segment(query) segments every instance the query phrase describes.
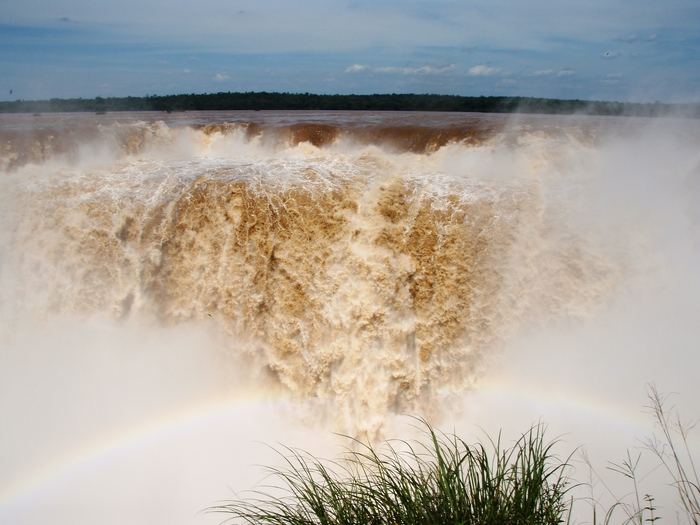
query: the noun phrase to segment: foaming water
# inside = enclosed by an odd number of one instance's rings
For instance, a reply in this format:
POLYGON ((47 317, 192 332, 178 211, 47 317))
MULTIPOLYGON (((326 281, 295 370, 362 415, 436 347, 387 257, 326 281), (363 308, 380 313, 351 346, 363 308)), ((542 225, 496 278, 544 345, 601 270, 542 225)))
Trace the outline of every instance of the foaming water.
MULTIPOLYGON (((696 397, 698 280, 699 130, 697 122, 565 117, 521 117, 516 121, 493 115, 370 113, 223 112, 174 114, 2 116, 2 224, 0 252, 3 415, 13 429, 2 442, 4 475, 0 480, 0 519, 24 524, 60 506, 66 522, 81 523, 80 508, 94 521, 102 500, 86 484, 119 487, 127 507, 100 522, 191 523, 195 512, 225 496, 225 471, 247 465, 252 439, 298 445, 333 454, 329 430, 375 438, 410 432, 396 415, 418 414, 468 433, 479 427, 517 433, 542 416, 579 446, 575 431, 595 450, 608 450, 645 432, 640 413, 646 381, 696 397), (111 453, 129 456, 120 466, 108 459, 111 453), (197 482, 212 489, 205 502, 197 482)), ((230 474, 237 490, 251 488, 257 477, 230 474)))

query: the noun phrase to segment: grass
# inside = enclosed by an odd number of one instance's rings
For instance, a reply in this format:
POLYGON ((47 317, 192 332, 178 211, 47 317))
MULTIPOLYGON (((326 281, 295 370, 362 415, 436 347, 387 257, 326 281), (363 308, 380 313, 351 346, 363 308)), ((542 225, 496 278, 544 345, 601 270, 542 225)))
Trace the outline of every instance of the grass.
POLYGON ((348 451, 339 462, 324 462, 300 452, 288 449, 287 469, 271 469, 271 474, 282 482, 285 492, 280 498, 258 492, 255 499, 234 501, 208 510, 230 514, 227 520, 254 525, 272 524, 277 525, 418 524, 431 525, 555 525, 561 522, 568 508, 565 498, 568 486, 566 461, 559 461, 552 453, 553 442, 545 442, 543 425, 534 426, 510 448, 503 448, 499 440, 471 446, 456 436, 439 433, 423 421, 426 439, 418 442, 401 441, 402 453, 388 443, 379 453, 371 446, 354 441, 360 451, 348 451))
MULTIPOLYGON (((577 485, 568 476, 571 456, 562 460, 552 453, 555 442, 545 441, 545 427, 541 424, 533 426, 509 448, 504 448, 500 439, 469 445, 457 436, 440 433, 421 419, 425 438, 416 442, 398 441, 400 450, 388 443, 379 450, 354 439, 354 450, 349 450, 337 461, 327 462, 293 449, 285 449, 286 468, 268 470, 281 485, 281 497, 258 491, 253 499, 240 499, 207 509, 227 514, 226 521, 250 525, 552 525, 570 521, 574 498, 568 494, 577 485)), ((666 397, 650 384, 648 409, 661 433, 644 441, 644 451, 652 453, 670 476, 672 486, 677 490, 680 512, 677 521, 700 525, 700 482, 688 443, 688 435, 695 423, 682 421, 673 407, 666 408, 666 397)), ((610 463, 609 469, 631 481, 632 491, 609 507, 599 524, 598 503, 592 500, 592 525, 610 525, 621 510, 624 514, 619 522, 623 525, 653 525, 661 518, 650 494, 641 495, 638 470, 641 453, 635 456, 629 453, 621 463, 610 463)))
MULTIPOLYGON (((649 403, 646 407, 660 433, 642 441, 642 451, 633 456, 628 450, 626 459, 618 463, 610 463, 607 469, 627 479, 631 485, 631 492, 620 498, 616 497, 612 490, 603 482, 609 494, 613 496, 614 502, 603 515, 602 525, 610 525, 615 515, 624 514, 617 522, 623 525, 639 525, 652 524, 663 519, 654 503, 655 499, 650 493, 642 495, 641 482, 651 474, 660 468, 666 471, 670 485, 675 488, 678 496, 678 513, 674 522, 700 525, 700 482, 688 442, 689 433, 696 424, 691 421, 682 421, 678 413, 673 406, 667 407, 668 396, 660 393, 654 385, 650 384, 647 388, 649 403), (657 465, 646 475, 640 474, 640 462, 643 452, 651 453, 657 460, 657 465)), ((593 513, 592 525, 599 525, 598 512, 599 504, 591 498, 593 513)), ((593 474, 602 482, 584 453, 584 459, 593 474)), ((657 480, 662 474, 656 474, 657 480)), ((672 509, 664 509, 668 512, 672 509)))
POLYGON ((688 437, 696 422, 682 420, 674 407, 666 408, 667 395, 660 394, 654 385, 649 385, 648 392, 650 403, 647 407, 661 433, 660 438, 655 435, 645 441, 646 448, 655 455, 672 479, 672 485, 676 488, 681 508, 688 522, 696 525, 700 525, 700 481, 697 471, 688 443, 688 437))

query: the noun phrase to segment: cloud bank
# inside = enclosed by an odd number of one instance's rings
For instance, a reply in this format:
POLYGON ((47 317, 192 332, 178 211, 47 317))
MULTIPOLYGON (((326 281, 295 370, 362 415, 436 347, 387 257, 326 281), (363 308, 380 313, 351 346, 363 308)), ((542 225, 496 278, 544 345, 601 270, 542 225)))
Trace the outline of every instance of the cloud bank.
POLYGON ((597 0, 573 4, 546 2, 524 5, 514 0, 425 2, 418 0, 353 0, 347 4, 314 0, 253 2, 249 0, 202 0, 196 4, 179 0, 106 0, 97 4, 83 0, 68 0, 59 3, 42 0, 25 0, 0 7, 0 99, 113 96, 219 91, 223 85, 233 91, 281 91, 327 93, 427 92, 462 95, 509 95, 630 101, 691 102, 700 99, 700 3, 674 0, 630 10, 628 5, 597 0), (612 73, 622 73, 626 81, 602 86, 600 79, 612 73))

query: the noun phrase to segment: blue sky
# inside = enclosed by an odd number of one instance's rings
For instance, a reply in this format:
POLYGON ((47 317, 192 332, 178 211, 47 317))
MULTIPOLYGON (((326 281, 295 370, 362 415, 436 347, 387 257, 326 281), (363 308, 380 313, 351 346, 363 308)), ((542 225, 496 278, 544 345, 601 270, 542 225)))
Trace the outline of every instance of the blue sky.
POLYGON ((224 91, 271 91, 327 93, 431 93, 465 95, 509 95, 645 102, 700 102, 700 0, 545 0, 534 2, 511 0, 256 0, 99 0, 6 0, 0 4, 0 100, 217 92, 224 91))

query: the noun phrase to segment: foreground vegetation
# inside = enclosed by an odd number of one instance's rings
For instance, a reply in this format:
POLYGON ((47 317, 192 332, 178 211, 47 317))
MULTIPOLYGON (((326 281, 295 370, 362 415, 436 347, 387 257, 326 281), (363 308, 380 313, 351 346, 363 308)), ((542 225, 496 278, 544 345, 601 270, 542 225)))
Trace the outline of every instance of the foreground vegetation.
MULTIPOLYGON (((649 404, 646 408, 654 420, 661 436, 654 435, 643 442, 645 450, 653 454, 657 460, 657 467, 666 472, 670 485, 675 488, 677 495, 677 522, 682 524, 682 517, 687 524, 700 525, 700 480, 688 441, 689 434, 697 422, 683 421, 673 407, 666 408, 667 395, 660 394, 654 385, 649 385, 648 390, 649 404)), ((618 464, 610 463, 609 469, 627 478, 631 484, 632 490, 626 498, 617 499, 616 503, 607 510, 604 520, 604 525, 608 525, 617 511, 621 510, 625 517, 622 524, 639 525, 653 524, 662 518, 654 504, 654 497, 649 494, 642 495, 640 488, 640 476, 637 472, 641 453, 634 456, 628 452, 627 458, 618 464)), ((594 505, 594 514, 593 525, 597 525, 595 509, 594 505)))
POLYGON ((212 94, 185 94, 161 96, 60 99, 29 101, 23 100, 0 102, 0 113, 85 112, 142 111, 241 110, 355 110, 378 111, 434 111, 502 113, 577 114, 650 117, 663 116, 682 116, 700 118, 700 104, 649 104, 498 96, 476 97, 424 94, 329 95, 255 92, 241 93, 228 92, 212 94))
MULTIPOLYGON (((542 424, 534 426, 509 448, 503 448, 500 439, 484 444, 469 445, 456 436, 439 433, 425 423, 424 441, 415 442, 397 441, 397 448, 388 444, 378 452, 373 446, 354 441, 355 447, 336 462, 325 462, 295 450, 287 450, 286 468, 269 470, 281 484, 271 489, 283 495, 276 496, 256 491, 254 499, 241 499, 213 507, 207 510, 228 514, 226 521, 251 525, 552 525, 571 522, 571 510, 576 500, 570 490, 579 486, 569 479, 571 457, 561 459, 552 453, 555 442, 546 442, 542 424)), ((689 450, 687 438, 692 425, 681 422, 676 413, 664 407, 665 398, 650 386, 650 410, 663 435, 648 440, 645 447, 654 454, 670 475, 679 497, 679 506, 687 524, 700 525, 700 482, 689 450)), ((609 468, 629 479, 634 489, 627 495, 619 499, 605 512, 599 512, 597 503, 593 503, 592 524, 653 525, 659 518, 652 495, 640 495, 636 469, 639 462, 629 455, 626 460, 609 468)))
POLYGON ((567 462, 558 462, 551 454, 552 445, 544 442, 543 426, 532 427, 511 449, 502 449, 500 442, 492 443, 492 452, 482 445, 470 446, 455 436, 441 435, 427 425, 428 444, 401 442, 406 449, 403 453, 390 446, 380 455, 369 445, 361 445, 360 451, 348 452, 343 461, 329 465, 300 453, 291 451, 287 470, 272 470, 289 491, 286 497, 236 501, 211 509, 229 514, 248 524, 308 525, 381 524, 460 524, 507 525, 530 524, 557 525, 567 509, 565 499, 567 480, 565 474, 567 462))

